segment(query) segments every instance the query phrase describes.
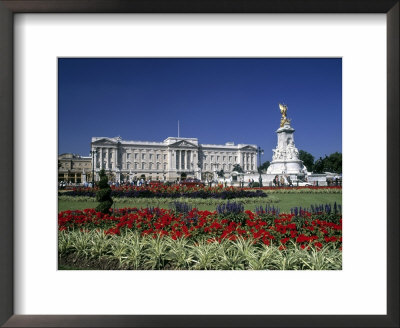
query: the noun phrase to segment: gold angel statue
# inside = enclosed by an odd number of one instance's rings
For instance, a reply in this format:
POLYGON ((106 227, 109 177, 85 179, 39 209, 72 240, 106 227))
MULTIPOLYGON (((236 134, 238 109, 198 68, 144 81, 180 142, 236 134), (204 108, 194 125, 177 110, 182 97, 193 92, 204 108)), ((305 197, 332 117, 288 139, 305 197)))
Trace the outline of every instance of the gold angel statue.
POLYGON ((290 119, 288 119, 286 115, 287 111, 287 105, 286 105, 279 103, 280 113, 281 111, 282 116, 280 124, 280 127, 282 127, 286 124, 284 123, 289 123, 290 125, 290 119))

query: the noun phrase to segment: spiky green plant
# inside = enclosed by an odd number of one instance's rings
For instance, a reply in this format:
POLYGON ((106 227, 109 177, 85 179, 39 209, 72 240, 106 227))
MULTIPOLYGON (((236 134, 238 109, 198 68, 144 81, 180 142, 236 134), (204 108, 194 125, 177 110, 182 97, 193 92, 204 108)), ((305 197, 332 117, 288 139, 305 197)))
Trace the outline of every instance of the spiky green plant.
POLYGON ((342 252, 331 244, 327 244, 320 250, 309 244, 309 248, 302 249, 295 243, 287 245, 287 249, 280 250, 278 246, 272 246, 253 244, 254 240, 250 238, 246 240, 240 237, 235 241, 225 239, 220 242, 210 241, 203 237, 196 240, 182 238, 175 240, 169 237, 142 236, 137 232, 127 230, 119 235, 107 235, 102 231, 92 231, 88 232, 76 230, 59 232, 59 259, 73 258, 72 266, 78 258, 82 263, 89 260, 92 265, 97 258, 98 264, 95 268, 130 269, 147 269, 160 270, 164 269, 197 270, 342 270, 342 252))
POLYGON ((213 269, 216 265, 217 259, 216 254, 220 244, 216 241, 212 242, 209 242, 204 238, 200 240, 199 239, 198 243, 188 246, 190 247, 190 251, 193 255, 193 269, 204 270, 208 270, 213 269))
POLYGON ((165 241, 169 250, 166 255, 166 259, 170 262, 171 267, 175 269, 185 270, 190 268, 192 266, 193 258, 193 254, 190 250, 189 244, 190 244, 189 240, 184 238, 179 238, 176 240, 172 240, 174 239, 167 237, 165 241))
POLYGON ((166 240, 159 236, 155 237, 157 238, 151 239, 147 238, 145 239, 146 243, 143 251, 145 259, 143 264, 145 269, 153 269, 160 270, 164 268, 168 261, 167 260, 168 244, 167 246, 166 240))

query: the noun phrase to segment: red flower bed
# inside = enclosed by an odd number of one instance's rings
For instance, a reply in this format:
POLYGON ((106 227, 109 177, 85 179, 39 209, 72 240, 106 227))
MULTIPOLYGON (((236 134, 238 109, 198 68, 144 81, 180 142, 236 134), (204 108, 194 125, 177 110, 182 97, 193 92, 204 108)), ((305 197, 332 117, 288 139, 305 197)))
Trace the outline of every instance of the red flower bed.
POLYGON ((243 190, 255 189, 268 190, 313 190, 330 189, 334 189, 341 190, 342 188, 342 186, 295 186, 291 187, 287 186, 278 187, 270 186, 266 186, 264 187, 256 187, 252 188, 248 187, 244 187, 243 190))
POLYGON ((76 229, 87 230, 98 229, 105 230, 105 234, 122 234, 125 228, 137 231, 144 235, 159 236, 169 236, 174 239, 181 238, 196 238, 202 236, 206 237, 210 242, 224 239, 235 240, 240 236, 245 239, 252 238, 255 244, 260 243, 279 246, 283 249, 290 247, 295 243, 305 250, 312 244, 318 249, 327 244, 333 244, 340 249, 342 244, 342 219, 341 214, 331 214, 321 213, 313 214, 306 212, 299 216, 292 214, 281 214, 277 216, 269 214, 258 214, 248 211, 236 215, 234 219, 220 215, 215 212, 192 210, 188 214, 176 213, 172 210, 153 208, 138 209, 134 208, 127 208, 117 210, 109 215, 100 213, 92 209, 88 209, 81 211, 68 211, 60 212, 58 217, 59 231, 65 231, 76 229))
MULTIPOLYGON (((173 198, 185 197, 196 198, 216 198, 227 199, 249 197, 267 197, 266 193, 260 190, 245 190, 241 188, 231 187, 224 187, 221 185, 212 187, 200 186, 174 185, 158 184, 157 185, 141 186, 127 186, 111 187, 112 191, 111 196, 115 197, 148 198, 166 197, 173 198)), ((63 195, 72 196, 85 196, 94 197, 98 188, 89 188, 77 187, 69 191, 64 192, 63 195)))

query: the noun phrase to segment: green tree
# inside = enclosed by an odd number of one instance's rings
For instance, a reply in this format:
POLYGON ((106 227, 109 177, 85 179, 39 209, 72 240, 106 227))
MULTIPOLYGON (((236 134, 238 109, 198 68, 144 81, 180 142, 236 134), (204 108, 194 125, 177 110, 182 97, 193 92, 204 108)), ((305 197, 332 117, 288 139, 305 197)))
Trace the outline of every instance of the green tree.
POLYGON ((241 164, 234 164, 233 169, 233 171, 235 171, 239 173, 244 173, 244 172, 241 166, 239 165, 241 164))
POLYGON ((329 155, 330 156, 325 156, 324 163, 324 171, 335 173, 342 173, 342 153, 336 152, 329 155))
POLYGON ((258 171, 260 172, 261 171, 266 171, 270 165, 270 161, 267 161, 265 162, 260 166, 258 171))
POLYGON ((314 157, 309 153, 303 150, 300 150, 299 153, 299 159, 303 161, 304 164, 309 172, 313 171, 314 167, 313 169, 314 161, 314 157))
POLYGON ((225 174, 224 170, 222 168, 221 170, 216 172, 218 176, 218 177, 223 178, 225 174))
POLYGON ((100 179, 98 185, 100 189, 97 191, 96 195, 96 199, 99 203, 97 207, 96 206, 96 211, 101 212, 106 214, 110 212, 109 211, 113 203, 113 201, 111 197, 111 189, 108 183, 108 178, 103 168, 99 173, 100 179))
POLYGON ((318 160, 316 160, 313 166, 313 172, 316 173, 323 173, 324 171, 324 158, 323 160, 321 156, 318 160))

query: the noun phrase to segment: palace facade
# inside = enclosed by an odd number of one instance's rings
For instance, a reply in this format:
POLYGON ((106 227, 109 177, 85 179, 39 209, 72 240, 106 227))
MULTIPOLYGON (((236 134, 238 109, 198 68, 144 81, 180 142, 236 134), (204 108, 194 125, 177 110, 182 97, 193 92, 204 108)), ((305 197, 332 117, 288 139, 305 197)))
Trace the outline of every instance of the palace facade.
POLYGON ((94 164, 95 177, 98 181, 98 172, 104 168, 112 181, 134 181, 140 179, 150 180, 173 181, 185 178, 195 178, 205 180, 210 180, 216 177, 216 172, 223 170, 227 178, 231 174, 235 164, 239 164, 246 173, 257 173, 257 146, 250 144, 240 144, 236 145, 232 142, 228 142, 223 145, 199 144, 198 138, 169 137, 162 142, 136 141, 123 140, 119 137, 93 137, 91 143, 92 160, 94 164))
POLYGON ((70 153, 65 153, 58 156, 58 181, 63 182, 76 184, 82 183, 88 180, 90 181, 91 177, 92 161, 91 157, 86 157, 70 153))

